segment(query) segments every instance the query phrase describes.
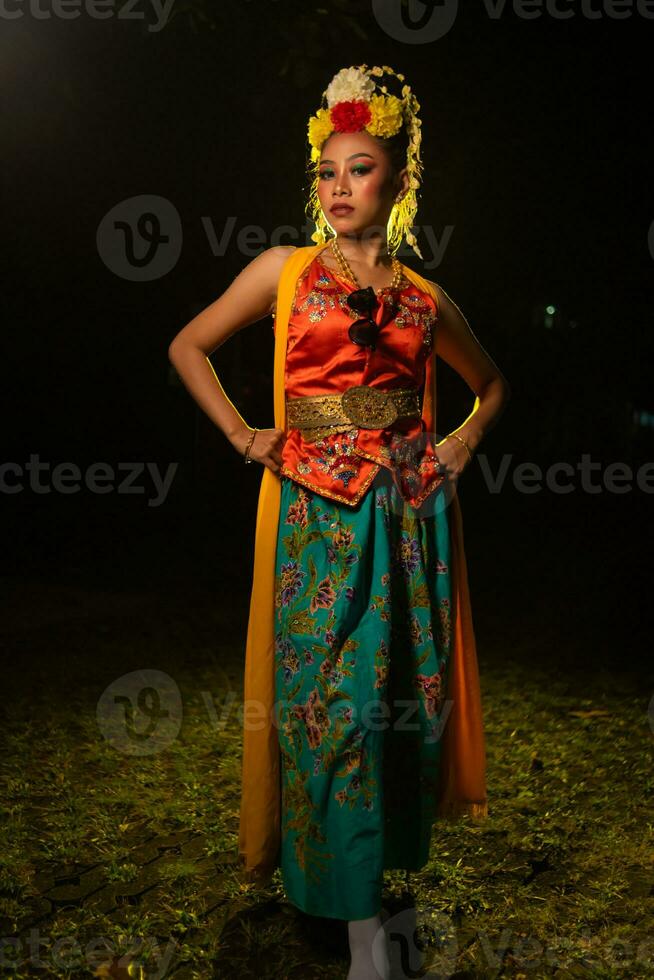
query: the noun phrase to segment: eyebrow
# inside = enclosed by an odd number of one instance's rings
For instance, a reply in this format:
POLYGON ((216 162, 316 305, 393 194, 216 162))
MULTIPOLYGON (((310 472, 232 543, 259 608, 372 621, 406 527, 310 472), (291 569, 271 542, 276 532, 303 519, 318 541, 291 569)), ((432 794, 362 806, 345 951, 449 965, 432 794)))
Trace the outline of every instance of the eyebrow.
MULTIPOLYGON (((351 160, 357 157, 367 157, 372 160, 374 160, 373 156, 369 154, 361 152, 362 153, 356 153, 347 158, 347 160, 351 160)), ((321 160, 321 164, 326 163, 334 163, 334 161, 327 159, 321 160)))

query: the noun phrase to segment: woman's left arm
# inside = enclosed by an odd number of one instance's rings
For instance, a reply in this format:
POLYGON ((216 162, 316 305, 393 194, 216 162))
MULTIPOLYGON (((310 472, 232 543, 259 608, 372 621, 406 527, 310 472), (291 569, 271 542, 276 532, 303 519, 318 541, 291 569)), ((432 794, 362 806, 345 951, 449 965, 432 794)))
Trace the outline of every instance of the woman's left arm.
MULTIPOLYGON (((449 364, 466 382, 477 397, 473 411, 454 432, 465 440, 472 453, 486 433, 493 428, 502 414, 511 395, 510 385, 496 364, 478 341, 461 311, 440 286, 431 282, 437 294, 439 314, 436 326, 436 354, 449 364)), ((442 451, 446 444, 454 451, 452 462, 458 460, 464 465, 452 467, 459 471, 465 468, 466 451, 458 439, 453 438, 438 444, 442 451)))

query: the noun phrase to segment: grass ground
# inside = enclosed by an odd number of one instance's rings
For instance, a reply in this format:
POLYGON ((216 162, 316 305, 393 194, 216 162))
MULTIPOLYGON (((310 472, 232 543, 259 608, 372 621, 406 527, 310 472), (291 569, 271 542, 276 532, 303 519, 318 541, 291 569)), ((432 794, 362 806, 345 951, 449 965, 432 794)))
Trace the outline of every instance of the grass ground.
MULTIPOLYGON (((345 978, 348 966, 345 930, 339 921, 312 921, 286 902, 278 871, 266 889, 242 884, 235 863, 239 812, 241 725, 237 710, 242 693, 242 619, 228 608, 216 610, 214 595, 186 597, 174 591, 118 591, 33 581, 16 590, 2 636, 12 656, 2 699, 4 742, 1 759, 0 834, 0 935, 3 939, 1 976, 232 978, 345 978), (134 670, 160 670, 171 678, 159 704, 147 703, 155 724, 171 708, 161 733, 147 741, 148 754, 128 754, 113 743, 100 698, 107 687, 134 670)), ((574 669, 575 650, 555 656, 556 624, 525 632, 523 646, 507 652, 486 645, 481 667, 488 759, 489 819, 436 825, 430 863, 418 874, 386 873, 384 903, 390 914, 397 976, 654 978, 654 924, 652 714, 648 714, 651 683, 616 668, 574 669)))

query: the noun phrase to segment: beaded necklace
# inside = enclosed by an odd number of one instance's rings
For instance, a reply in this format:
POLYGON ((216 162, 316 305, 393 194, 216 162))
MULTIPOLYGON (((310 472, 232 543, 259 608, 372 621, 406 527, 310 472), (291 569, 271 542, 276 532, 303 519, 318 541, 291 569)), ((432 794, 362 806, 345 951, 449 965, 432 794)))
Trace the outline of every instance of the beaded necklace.
MULTIPOLYGON (((351 269, 346 259, 336 241, 336 238, 332 238, 330 243, 332 251, 338 263, 344 277, 350 279, 356 286, 358 290, 362 288, 357 278, 351 269)), ((394 255, 392 258, 392 266, 394 273, 393 279, 389 287, 382 287, 382 289, 397 289, 403 277, 402 268, 401 264, 394 255)))

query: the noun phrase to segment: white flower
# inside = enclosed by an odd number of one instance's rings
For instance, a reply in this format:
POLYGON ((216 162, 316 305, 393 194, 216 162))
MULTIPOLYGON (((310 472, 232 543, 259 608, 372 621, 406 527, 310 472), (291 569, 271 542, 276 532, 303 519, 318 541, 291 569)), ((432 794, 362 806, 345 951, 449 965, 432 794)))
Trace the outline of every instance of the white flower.
POLYGON ((356 100, 369 101, 375 90, 375 85, 368 74, 356 68, 346 68, 338 72, 333 78, 326 90, 327 107, 331 108, 339 102, 356 100))

